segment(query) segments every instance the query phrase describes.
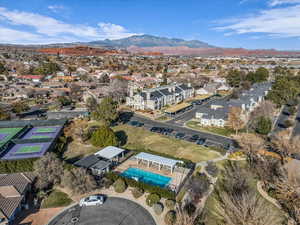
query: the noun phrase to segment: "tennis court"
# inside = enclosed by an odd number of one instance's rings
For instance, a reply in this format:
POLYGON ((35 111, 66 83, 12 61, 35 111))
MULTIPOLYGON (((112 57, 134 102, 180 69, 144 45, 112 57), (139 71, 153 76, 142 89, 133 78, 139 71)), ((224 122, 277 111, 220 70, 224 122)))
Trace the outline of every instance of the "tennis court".
POLYGON ((42 151, 41 150, 42 146, 24 146, 20 147, 15 153, 16 154, 31 153, 34 153, 42 151))
POLYGON ((16 144, 4 155, 2 159, 9 160, 21 159, 26 158, 35 158, 43 156, 49 148, 51 143, 52 142, 44 142, 42 143, 30 143, 16 144))
POLYGON ((58 134, 62 127, 60 126, 43 126, 45 127, 40 126, 38 127, 34 127, 27 132, 22 138, 23 139, 33 139, 50 138, 55 138, 58 134))
POLYGON ((22 128, 0 128, 0 147, 1 147, 5 144, 12 138, 22 130, 22 128))

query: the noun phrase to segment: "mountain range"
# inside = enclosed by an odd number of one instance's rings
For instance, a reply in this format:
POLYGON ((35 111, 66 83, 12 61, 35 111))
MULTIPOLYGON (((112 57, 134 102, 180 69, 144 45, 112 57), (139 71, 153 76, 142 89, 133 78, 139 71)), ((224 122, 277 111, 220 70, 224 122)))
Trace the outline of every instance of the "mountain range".
POLYGON ((214 48, 215 46, 210 45, 204 42, 197 40, 193 40, 187 41, 183 39, 173 38, 160 37, 151 35, 135 35, 130 37, 116 40, 111 40, 107 39, 98 41, 95 41, 84 43, 90 46, 105 46, 123 48, 127 48, 131 46, 142 47, 174 47, 185 46, 191 48, 214 48))
POLYGON ((138 54, 149 54, 180 55, 209 56, 288 56, 300 56, 300 51, 279 51, 272 49, 265 49, 249 50, 241 48, 227 48, 217 47, 198 40, 187 40, 175 38, 160 37, 151 35, 135 35, 130 37, 114 40, 109 40, 109 39, 87 42, 65 43, 42 45, 32 45, 28 46, 12 45, 2 45, 0 46, 24 48, 40 49, 38 51, 45 53, 53 54, 57 53, 64 54, 68 52, 79 55, 84 54, 93 54, 97 51, 97 54, 114 54, 122 52, 122 53, 126 52, 138 54), (88 52, 86 52, 85 48, 77 48, 80 46, 88 47, 88 52))

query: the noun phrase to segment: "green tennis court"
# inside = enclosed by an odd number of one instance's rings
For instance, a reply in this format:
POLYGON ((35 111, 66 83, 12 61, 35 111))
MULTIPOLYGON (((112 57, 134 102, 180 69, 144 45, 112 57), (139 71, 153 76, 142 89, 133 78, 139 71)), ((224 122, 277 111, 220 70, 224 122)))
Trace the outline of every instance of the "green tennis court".
POLYGON ((48 138, 53 138, 51 136, 43 135, 33 135, 29 138, 31 139, 35 139, 48 138))
POLYGON ((15 153, 16 154, 31 153, 33 153, 40 152, 42 148, 41 146, 23 146, 19 148, 15 153))
POLYGON ((35 131, 35 133, 42 133, 55 132, 56 130, 56 128, 52 127, 48 127, 46 128, 37 128, 35 131))
POLYGON ((23 129, 21 128, 0 128, 0 147, 5 144, 13 137, 23 129))

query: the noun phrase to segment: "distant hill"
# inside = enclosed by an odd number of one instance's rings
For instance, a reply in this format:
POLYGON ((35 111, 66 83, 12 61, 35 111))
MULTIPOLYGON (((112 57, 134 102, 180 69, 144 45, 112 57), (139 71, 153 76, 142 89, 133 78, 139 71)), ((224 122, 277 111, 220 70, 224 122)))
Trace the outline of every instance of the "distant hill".
POLYGON ((183 46, 191 48, 214 48, 214 46, 212 46, 204 42, 196 40, 187 41, 182 39, 172 38, 160 37, 149 35, 137 35, 121 39, 114 40, 104 39, 106 40, 95 41, 84 43, 81 44, 86 44, 90 46, 105 46, 122 48, 126 48, 132 46, 141 47, 176 47, 183 46))

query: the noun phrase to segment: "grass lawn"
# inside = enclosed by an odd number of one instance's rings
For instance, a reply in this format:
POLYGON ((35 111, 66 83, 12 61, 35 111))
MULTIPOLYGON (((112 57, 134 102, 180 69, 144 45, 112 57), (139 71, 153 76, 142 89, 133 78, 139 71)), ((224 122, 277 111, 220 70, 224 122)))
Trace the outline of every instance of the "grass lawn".
POLYGON ((73 202, 66 193, 57 190, 53 190, 49 196, 45 199, 43 200, 42 204, 42 208, 49 208, 62 207, 70 205, 73 202))
POLYGON ((205 127, 198 125, 199 123, 195 121, 188 121, 186 124, 186 126, 191 127, 189 128, 195 129, 206 132, 205 131, 209 132, 214 133, 225 136, 230 136, 230 135, 235 133, 234 130, 231 129, 226 127, 222 128, 223 127, 205 127))
POLYGON ((196 162, 204 161, 213 159, 218 157, 221 155, 217 152, 209 149, 186 141, 179 140, 154 133, 147 130, 143 128, 137 128, 126 125, 121 125, 113 128, 117 135, 122 137, 122 139, 126 139, 123 144, 123 147, 132 150, 142 151, 143 150, 150 150, 155 152, 167 154, 174 157, 183 158, 196 162))

